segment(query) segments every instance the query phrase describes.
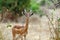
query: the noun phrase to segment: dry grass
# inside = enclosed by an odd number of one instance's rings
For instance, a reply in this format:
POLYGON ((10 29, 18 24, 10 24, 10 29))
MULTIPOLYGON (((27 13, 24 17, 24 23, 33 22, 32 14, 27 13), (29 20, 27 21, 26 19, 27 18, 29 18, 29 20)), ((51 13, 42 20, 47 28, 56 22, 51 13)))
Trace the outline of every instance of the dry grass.
MULTIPOLYGON (((51 35, 50 36, 49 25, 48 25, 48 19, 46 18, 46 16, 44 16, 41 18, 39 16, 37 16, 37 20, 34 20, 34 22, 32 22, 32 18, 30 18, 30 20, 31 21, 29 25, 29 28, 28 28, 27 40, 50 40, 50 37, 51 35)), ((1 28, 4 40, 12 40, 12 32, 11 32, 12 27, 16 24, 19 24, 19 25, 25 25, 21 23, 14 23, 14 22, 10 22, 10 23, 0 23, 0 26, 1 28), (9 24, 13 26, 9 28, 7 28, 7 25, 9 24)), ((34 19, 36 18, 36 15, 34 15, 34 17, 32 16, 34 19), (34 18, 35 17, 35 18, 34 18)))

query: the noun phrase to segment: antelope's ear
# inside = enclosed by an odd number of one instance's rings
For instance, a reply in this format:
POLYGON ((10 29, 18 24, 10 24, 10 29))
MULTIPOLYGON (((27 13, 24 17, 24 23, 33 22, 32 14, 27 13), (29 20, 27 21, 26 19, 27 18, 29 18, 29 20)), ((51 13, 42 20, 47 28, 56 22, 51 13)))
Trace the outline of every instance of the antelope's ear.
POLYGON ((31 13, 30 16, 34 15, 33 14, 31 9, 30 12, 31 13))
POLYGON ((22 14, 25 15, 24 11, 23 10, 22 14))
POLYGON ((30 16, 34 15, 32 14, 34 13, 30 14, 30 16))
POLYGON ((26 10, 24 9, 22 13, 22 14, 26 15, 26 10))

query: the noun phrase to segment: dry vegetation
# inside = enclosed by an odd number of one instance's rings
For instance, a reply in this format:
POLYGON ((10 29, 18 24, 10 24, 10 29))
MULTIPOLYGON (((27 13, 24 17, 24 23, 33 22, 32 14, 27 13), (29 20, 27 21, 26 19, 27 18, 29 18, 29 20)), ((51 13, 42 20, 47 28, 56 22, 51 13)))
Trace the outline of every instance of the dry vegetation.
MULTIPOLYGON (((35 14, 33 16, 31 16, 30 21, 29 21, 30 23, 29 22, 28 35, 27 35, 27 40, 56 40, 57 37, 56 37, 57 35, 56 33, 57 31, 56 31, 53 29, 53 26, 55 28, 57 27, 57 24, 54 23, 56 22, 55 16, 56 17, 54 13, 54 20, 51 21, 51 20, 49 20, 47 16, 40 17, 39 15, 35 15, 35 14), (52 22, 54 25, 51 24, 51 22, 52 22), (54 38, 54 39, 53 39, 54 38)), ((11 31, 12 28, 15 24, 18 24, 18 25, 24 25, 25 22, 23 22, 25 20, 24 17, 21 17, 21 19, 18 19, 18 20, 22 20, 19 23, 15 23, 15 22, 0 23, 0 35, 2 36, 0 38, 2 38, 2 39, 0 39, 0 40, 12 40, 12 32, 11 31), (7 28, 7 25, 12 25, 12 27, 9 28, 9 27, 7 28), (23 20, 24 19, 24 20, 23 20), (23 23, 22 22, 23 22, 23 23)), ((49 17, 51 19, 51 17, 49 17)), ((55 13, 56 13, 56 10, 55 13)), ((50 11, 49 11, 50 12, 50 11)), ((18 35, 17 35, 18 36, 18 35)))

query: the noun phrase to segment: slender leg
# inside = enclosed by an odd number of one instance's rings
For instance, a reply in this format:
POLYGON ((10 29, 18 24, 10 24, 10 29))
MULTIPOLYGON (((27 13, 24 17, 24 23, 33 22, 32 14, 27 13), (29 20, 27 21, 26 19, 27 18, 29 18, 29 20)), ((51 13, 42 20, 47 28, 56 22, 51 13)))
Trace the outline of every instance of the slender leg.
POLYGON ((24 35, 24 40, 26 40, 26 35, 24 35))
POLYGON ((13 40, 15 40, 15 34, 13 34, 13 40))
POLYGON ((21 35, 21 40, 23 40, 23 37, 21 35))
POLYGON ((22 37, 20 36, 20 34, 16 39, 17 40, 22 37))
POLYGON ((12 32, 13 40, 15 40, 15 33, 12 29, 12 32))
POLYGON ((15 34, 13 34, 13 40, 15 40, 15 34))

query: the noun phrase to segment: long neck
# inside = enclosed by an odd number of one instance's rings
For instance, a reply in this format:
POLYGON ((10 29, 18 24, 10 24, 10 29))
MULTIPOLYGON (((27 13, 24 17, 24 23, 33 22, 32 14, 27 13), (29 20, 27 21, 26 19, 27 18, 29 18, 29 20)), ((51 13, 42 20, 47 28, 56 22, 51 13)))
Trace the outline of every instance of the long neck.
POLYGON ((29 19, 27 16, 26 20, 25 29, 27 30, 28 29, 29 19))

